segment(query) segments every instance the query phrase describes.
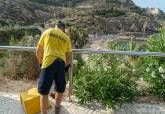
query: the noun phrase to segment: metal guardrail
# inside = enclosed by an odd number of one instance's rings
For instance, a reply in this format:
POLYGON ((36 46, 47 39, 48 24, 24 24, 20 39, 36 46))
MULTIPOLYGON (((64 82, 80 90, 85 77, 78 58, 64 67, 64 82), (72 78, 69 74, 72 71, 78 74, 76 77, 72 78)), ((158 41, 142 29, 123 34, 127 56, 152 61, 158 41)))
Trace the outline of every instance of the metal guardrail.
POLYGON ((30 47, 16 46, 0 46, 0 50, 11 50, 24 51, 35 51, 36 49, 36 47, 30 47))
MULTIPOLYGON (((165 57, 165 53, 161 52, 141 52, 135 51, 137 52, 133 51, 122 51, 108 50, 104 50, 88 49, 74 49, 72 50, 74 55, 75 53, 86 54, 106 54, 121 55, 127 55, 142 56, 152 56, 161 57, 165 57)), ((0 50, 9 50, 24 51, 31 51, 35 52, 36 51, 36 47, 31 47, 15 46, 0 46, 0 50)), ((71 101, 72 89, 73 72, 73 68, 70 68, 69 73, 69 91, 68 95, 69 97, 69 101, 71 101)), ((72 59, 73 61, 73 58, 72 59)))
MULTIPOLYGON (((161 57, 165 57, 165 53, 163 52, 149 52, 133 51, 124 51, 108 50, 100 50, 92 49, 88 48, 90 49, 75 49, 71 50, 74 52, 72 53, 88 54, 106 54, 121 55, 128 55, 143 56, 154 56, 161 57)), ((15 46, 0 46, 0 50, 10 50, 25 51, 35 51, 36 49, 36 47, 31 47, 15 46)))

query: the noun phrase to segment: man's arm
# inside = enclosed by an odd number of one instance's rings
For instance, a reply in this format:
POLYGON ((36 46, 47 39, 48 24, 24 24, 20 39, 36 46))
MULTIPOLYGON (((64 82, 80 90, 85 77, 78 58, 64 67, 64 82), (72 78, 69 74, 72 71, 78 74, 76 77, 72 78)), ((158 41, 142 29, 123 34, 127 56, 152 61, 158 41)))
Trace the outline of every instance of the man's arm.
POLYGON ((36 52, 36 56, 39 64, 41 65, 42 64, 43 52, 43 46, 39 44, 38 44, 36 52))
POLYGON ((72 52, 67 52, 66 55, 66 66, 71 65, 72 65, 72 52))
POLYGON ((68 42, 68 46, 67 50, 65 54, 66 54, 66 66, 70 65, 71 67, 72 63, 72 48, 70 38, 67 39, 69 39, 68 42))
POLYGON ((43 53, 44 45, 44 41, 46 34, 46 32, 42 32, 44 33, 40 36, 42 37, 40 38, 37 46, 36 55, 39 65, 43 64, 42 63, 43 53))

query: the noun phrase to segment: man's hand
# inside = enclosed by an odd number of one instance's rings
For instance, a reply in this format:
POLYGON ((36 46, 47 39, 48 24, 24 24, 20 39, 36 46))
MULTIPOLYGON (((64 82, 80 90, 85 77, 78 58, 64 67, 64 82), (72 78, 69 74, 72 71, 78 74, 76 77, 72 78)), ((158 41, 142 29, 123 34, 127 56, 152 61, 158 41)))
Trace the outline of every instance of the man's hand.
POLYGON ((70 64, 65 67, 65 72, 68 72, 69 68, 71 65, 70 64))
POLYGON ((72 62, 72 52, 67 52, 66 55, 66 66, 70 65, 71 68, 72 62))

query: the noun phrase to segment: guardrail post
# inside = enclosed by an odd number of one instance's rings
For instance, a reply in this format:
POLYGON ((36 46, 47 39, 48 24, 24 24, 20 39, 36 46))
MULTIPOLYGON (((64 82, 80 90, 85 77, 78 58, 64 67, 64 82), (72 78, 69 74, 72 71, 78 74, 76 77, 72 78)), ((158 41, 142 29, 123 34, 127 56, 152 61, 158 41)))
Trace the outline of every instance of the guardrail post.
POLYGON ((73 86, 73 52, 72 55, 72 60, 71 67, 69 69, 69 92, 68 95, 69 93, 68 97, 69 95, 69 100, 71 103, 72 99, 71 98, 73 86))

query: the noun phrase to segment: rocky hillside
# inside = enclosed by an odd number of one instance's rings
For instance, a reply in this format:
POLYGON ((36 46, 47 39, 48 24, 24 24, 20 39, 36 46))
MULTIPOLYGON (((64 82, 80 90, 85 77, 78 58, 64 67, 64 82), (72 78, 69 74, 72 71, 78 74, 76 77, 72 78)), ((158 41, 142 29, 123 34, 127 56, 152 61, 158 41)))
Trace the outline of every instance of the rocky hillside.
MULTIPOLYGON (((41 25, 50 20, 52 21, 63 20, 69 25, 76 26, 76 27, 85 29, 90 33, 98 33, 102 34, 113 33, 126 32, 124 31, 135 32, 143 32, 150 33, 156 31, 160 26, 160 25, 157 20, 159 20, 158 16, 153 16, 148 14, 146 10, 138 7, 130 0, 0 0, 0 11, 1 9, 0 18, 0 27, 2 28, 8 26, 18 25, 19 26, 32 25, 37 23, 41 25)), ((161 14, 159 15, 163 15, 165 14, 161 14)))

